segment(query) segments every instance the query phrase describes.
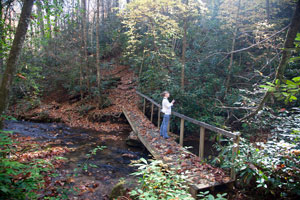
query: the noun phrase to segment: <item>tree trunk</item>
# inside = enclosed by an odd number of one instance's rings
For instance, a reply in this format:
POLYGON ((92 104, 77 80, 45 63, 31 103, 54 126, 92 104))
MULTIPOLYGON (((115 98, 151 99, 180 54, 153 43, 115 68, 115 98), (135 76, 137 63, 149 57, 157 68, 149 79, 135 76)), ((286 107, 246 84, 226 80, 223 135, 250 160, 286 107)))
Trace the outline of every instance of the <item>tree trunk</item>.
POLYGON ((16 66, 25 38, 28 27, 30 21, 30 17, 33 5, 34 0, 26 0, 23 5, 20 17, 19 22, 13 42, 8 58, 6 68, 4 73, 3 76, 0 88, 0 125, 1 127, 2 123, 3 120, 1 116, 3 115, 8 105, 9 96, 10 90, 10 88, 12 84, 14 74, 16 70, 16 66))
POLYGON ((185 83, 185 55, 186 50, 187 46, 187 37, 186 39, 187 33, 187 19, 188 21, 187 16, 184 20, 184 28, 183 26, 184 30, 183 36, 182 49, 182 61, 181 78, 181 87, 182 91, 184 91, 185 83))
POLYGON ((84 27, 85 25, 84 34, 84 39, 85 43, 84 44, 85 48, 84 49, 85 61, 86 73, 86 77, 85 77, 88 90, 89 93, 90 89, 90 80, 89 75, 90 75, 89 71, 90 73, 88 58, 88 42, 89 36, 88 38, 89 33, 88 35, 89 29, 89 1, 87 1, 87 5, 85 13, 85 21, 84 19, 85 24, 84 27))
POLYGON ((48 1, 46 1, 46 6, 45 4, 46 9, 45 7, 47 17, 45 18, 47 18, 47 22, 48 36, 51 40, 52 36, 52 32, 51 19, 50 6, 48 1))
POLYGON ((119 8, 119 0, 115 0, 114 2, 114 6, 115 8, 119 8))
MULTIPOLYGON (((241 4, 241 0, 238 1, 238 6, 236 18, 235 30, 234 30, 232 43, 231 52, 233 52, 235 48, 236 38, 238 30, 239 16, 241 4)), ((227 68, 228 69, 228 73, 225 86, 226 87, 225 90, 225 97, 227 94, 230 86, 231 76, 232 71, 233 59, 234 53, 231 53, 230 58, 230 62, 227 68)))
POLYGON ((101 8, 102 14, 102 21, 101 19, 102 23, 103 24, 105 16, 105 5, 104 7, 105 3, 104 5, 104 0, 101 0, 101 6, 102 10, 101 8))
POLYGON ((267 19, 268 23, 270 20, 270 0, 266 0, 266 14, 267 16, 266 15, 267 19))
POLYGON ((44 17, 42 7, 42 1, 37 1, 37 5, 36 3, 37 7, 38 17, 40 29, 41 35, 43 39, 45 35, 44 26, 44 17))
MULTIPOLYGON (((275 78, 273 82, 273 83, 278 79, 281 83, 285 82, 284 77, 284 73, 287 65, 291 56, 291 51, 289 50, 295 48, 294 43, 298 30, 300 30, 300 0, 298 0, 295 12, 294 13, 291 24, 288 30, 284 46, 282 55, 281 60, 277 68, 275 78)), ((267 91, 264 95, 260 103, 254 111, 248 115, 239 120, 240 121, 250 118, 254 116, 261 110, 271 94, 271 92, 267 91)))
POLYGON ((3 15, 4 17, 3 10, 3 5, 1 0, 0 5, 0 15, 1 19, 0 24, 0 38, 2 42, 0 44, 0 83, 1 83, 3 71, 4 71, 3 54, 3 43, 5 43, 4 30, 4 23, 3 18, 4 20, 3 15))
POLYGON ((290 27, 288 31, 284 45, 284 50, 282 55, 281 62, 280 62, 276 72, 276 76, 275 79, 279 79, 281 82, 285 82, 284 77, 284 73, 287 65, 291 56, 291 49, 295 48, 294 42, 297 35, 297 33, 300 29, 300 0, 298 0, 296 8, 290 27))
POLYGON ((86 65, 85 54, 85 48, 86 46, 85 41, 86 43, 85 36, 85 29, 86 11, 86 2, 85 0, 81 0, 81 7, 80 11, 81 15, 81 49, 81 56, 80 75, 80 87, 81 99, 83 99, 83 85, 84 77, 83 66, 86 65))
POLYGON ((106 1, 106 10, 107 12, 106 17, 109 18, 111 14, 111 2, 110 1, 106 1))
POLYGON ((99 35, 100 29, 99 23, 100 25, 100 0, 97 0, 97 5, 96 22, 96 60, 97 78, 97 85, 99 93, 98 99, 98 103, 99 109, 102 103, 101 86, 101 77, 100 54, 100 43, 99 39, 100 33, 99 35))

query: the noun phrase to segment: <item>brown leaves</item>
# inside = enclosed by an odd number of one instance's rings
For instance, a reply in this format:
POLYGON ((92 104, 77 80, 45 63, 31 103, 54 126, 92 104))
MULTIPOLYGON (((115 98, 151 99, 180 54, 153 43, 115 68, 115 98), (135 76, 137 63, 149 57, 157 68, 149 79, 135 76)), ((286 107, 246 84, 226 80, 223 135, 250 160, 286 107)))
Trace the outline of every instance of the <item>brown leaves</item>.
POLYGON ((22 79, 24 80, 28 79, 20 73, 17 73, 17 76, 22 79))
POLYGON ((170 148, 164 153, 167 154, 173 154, 175 152, 170 148))

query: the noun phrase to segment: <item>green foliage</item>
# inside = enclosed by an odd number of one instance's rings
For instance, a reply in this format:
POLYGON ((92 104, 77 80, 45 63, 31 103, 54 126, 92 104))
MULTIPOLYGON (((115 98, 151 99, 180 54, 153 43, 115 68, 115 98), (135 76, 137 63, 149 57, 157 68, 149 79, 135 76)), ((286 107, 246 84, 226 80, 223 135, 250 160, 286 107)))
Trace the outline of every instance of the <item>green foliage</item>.
POLYGON ((196 196, 200 197, 201 200, 224 200, 228 199, 226 197, 227 194, 225 193, 221 194, 217 194, 217 196, 215 197, 211 194, 209 194, 209 191, 204 191, 206 192, 200 192, 200 194, 196 196))
POLYGON ((43 187, 44 180, 42 173, 47 171, 51 169, 51 164, 43 160, 38 159, 31 162, 26 163, 22 163, 14 159, 13 155, 18 150, 14 147, 15 142, 11 138, 9 134, 13 134, 10 132, 0 131, 0 196, 6 199, 37 199, 37 191, 43 187))
POLYGON ((163 162, 158 160, 149 163, 143 158, 136 162, 131 165, 138 167, 138 171, 133 173, 132 175, 138 176, 139 187, 134 190, 132 190, 130 194, 134 197, 142 200, 159 199, 177 199, 175 198, 190 200, 194 199, 188 192, 188 187, 186 184, 185 177, 181 175, 176 174, 170 171, 166 172, 163 168, 163 162))
MULTIPOLYGON (((239 145, 238 157, 235 161, 234 166, 238 173, 238 180, 243 187, 247 186, 248 188, 255 186, 260 194, 264 194, 285 197, 283 196, 291 195, 291 196, 300 194, 300 179, 299 146, 290 142, 282 140, 278 141, 276 136, 265 143, 259 142, 252 144, 247 140, 242 138, 239 145)), ((231 159, 231 151, 232 145, 225 147, 220 147, 216 148, 221 151, 221 156, 215 159, 214 163, 219 163, 221 167, 229 168, 232 164, 231 159)))
POLYGON ((300 93, 300 77, 295 77, 291 80, 286 80, 286 82, 281 84, 279 80, 274 81, 276 82, 274 83, 267 82, 268 85, 261 85, 261 87, 268 89, 268 91, 273 93, 275 97, 279 100, 284 100, 285 103, 296 101, 297 101, 297 97, 300 93))
MULTIPOLYGON (((194 198, 190 195, 188 191, 189 187, 183 175, 179 175, 172 171, 168 171, 164 169, 164 165, 162 161, 156 160, 149 162, 142 157, 139 161, 132 161, 132 166, 138 167, 138 171, 133 173, 132 175, 137 176, 138 180, 139 186, 130 192, 130 195, 134 198, 142 199, 147 200, 153 200, 160 199, 165 200, 176 199, 193 200, 194 198)), ((217 198, 207 192, 202 192, 197 196, 204 200, 225 200, 226 193, 224 194, 217 194, 217 198)))
POLYGON ((92 156, 96 155, 97 151, 102 151, 108 147, 105 146, 98 146, 93 149, 87 154, 86 155, 86 159, 84 163, 82 164, 81 164, 83 171, 88 172, 88 168, 90 167, 97 168, 98 166, 94 164, 90 163, 87 162, 92 158, 92 156))

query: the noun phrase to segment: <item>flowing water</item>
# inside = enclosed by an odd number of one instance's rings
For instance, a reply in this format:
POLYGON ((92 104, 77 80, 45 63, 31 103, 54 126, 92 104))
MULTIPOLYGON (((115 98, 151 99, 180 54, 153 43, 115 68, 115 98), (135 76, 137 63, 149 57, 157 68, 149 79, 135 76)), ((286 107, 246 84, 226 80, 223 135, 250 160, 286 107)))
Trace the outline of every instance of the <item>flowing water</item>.
POLYGON ((23 121, 5 121, 5 130, 11 130, 24 136, 30 136, 39 141, 55 141, 55 145, 75 149, 63 156, 69 159, 63 167, 64 173, 74 173, 74 169, 82 169, 84 163, 88 163, 89 165, 88 171, 80 170, 81 171, 76 178, 76 182, 80 182, 84 183, 88 182, 99 185, 95 190, 94 194, 92 199, 103 199, 103 196, 109 194, 113 187, 121 178, 125 178, 128 182, 132 182, 134 185, 134 177, 130 176, 130 175, 135 169, 129 166, 130 160, 135 160, 142 157, 147 158, 148 152, 142 148, 135 148, 127 146, 126 139, 128 136, 131 129, 129 125, 120 131, 116 132, 99 132, 91 130, 76 128, 72 128, 60 123, 35 123, 23 121), (87 154, 98 146, 106 146, 105 150, 100 150, 87 161, 87 154), (90 165, 96 166, 98 167, 91 167, 90 165))

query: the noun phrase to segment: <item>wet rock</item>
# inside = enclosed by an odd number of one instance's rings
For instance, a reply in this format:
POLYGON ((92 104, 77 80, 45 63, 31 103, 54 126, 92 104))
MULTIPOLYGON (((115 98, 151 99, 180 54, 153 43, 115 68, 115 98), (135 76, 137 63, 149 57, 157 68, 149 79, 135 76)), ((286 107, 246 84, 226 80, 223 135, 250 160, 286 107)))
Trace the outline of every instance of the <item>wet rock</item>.
POLYGON ((61 118, 57 117, 54 117, 50 116, 49 112, 47 111, 43 111, 38 113, 34 113, 30 115, 28 115, 18 116, 19 119, 27 121, 36 122, 43 122, 47 123, 60 122, 62 121, 61 118))
POLYGON ((121 155, 123 157, 133 158, 137 158, 137 155, 126 153, 121 155))
POLYGON ((103 114, 93 113, 88 116, 88 120, 91 122, 96 122, 100 123, 110 121, 108 122, 115 123, 126 123, 126 122, 124 118, 121 113, 115 114, 103 114))
POLYGON ((112 190, 110 196, 109 194, 109 199, 112 200, 116 199, 121 196, 124 196, 126 194, 126 190, 124 186, 125 182, 123 181, 121 181, 115 185, 112 190))
POLYGON ((126 144, 129 146, 136 147, 144 147, 142 143, 139 139, 137 135, 134 131, 132 131, 126 140, 126 144))

